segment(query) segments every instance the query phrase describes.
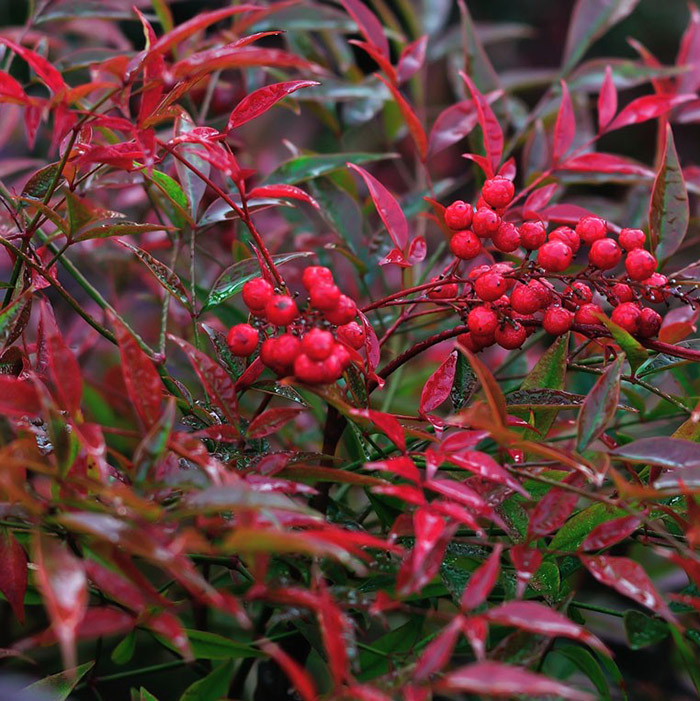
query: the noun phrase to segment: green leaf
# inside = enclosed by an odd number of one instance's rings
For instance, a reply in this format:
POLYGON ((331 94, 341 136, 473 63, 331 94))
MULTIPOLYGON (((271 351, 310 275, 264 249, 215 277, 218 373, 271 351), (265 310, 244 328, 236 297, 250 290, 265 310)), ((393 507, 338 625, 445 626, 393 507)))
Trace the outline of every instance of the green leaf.
POLYGON ((419 640, 423 625, 423 618, 416 615, 404 624, 373 641, 370 646, 363 646, 359 655, 359 663, 360 671, 358 675, 359 680, 366 681, 390 672, 395 665, 393 661, 397 658, 401 659, 409 653, 419 640))
POLYGON ((143 687, 139 688, 139 701, 158 701, 157 697, 156 697, 143 687))
POLYGON ((557 648, 550 653, 550 655, 562 655, 575 665, 591 682, 595 687, 598 693, 598 698, 602 701, 609 701, 611 697, 607 680, 599 664, 590 652, 583 647, 571 645, 566 645, 557 648))
POLYGON ((47 698, 53 701, 65 701, 73 690, 83 677, 94 665, 94 660, 84 664, 57 674, 46 677, 26 687, 25 691, 30 692, 35 692, 43 698, 47 698))
POLYGON ((476 375, 465 357, 460 353, 457 358, 452 389, 450 393, 450 397, 454 410, 458 411, 465 407, 470 401, 478 383, 476 375))
POLYGON ((107 220, 97 224, 92 224, 85 230, 79 230, 73 239, 74 243, 92 239, 101 238, 106 238, 116 236, 127 236, 156 231, 172 230, 172 227, 164 226, 160 224, 155 224, 137 223, 118 219, 116 220, 107 220))
MULTIPOLYGON (((214 283, 201 312, 206 311, 222 303, 241 291, 245 283, 252 278, 260 276, 260 269, 257 259, 249 258, 238 262, 226 268, 214 283)), ((292 260, 313 255, 313 253, 307 251, 273 255, 272 259, 277 266, 292 260)))
POLYGON ((193 308, 188 293, 178 275, 167 266, 156 259, 148 252, 121 240, 119 243, 133 252, 140 261, 144 263, 151 273, 162 286, 188 309, 192 314, 193 308))
POLYGON ((665 260, 678 250, 687 232, 689 221, 689 206, 688 195, 671 128, 667 125, 666 141, 661 165, 656 177, 652 192, 649 211, 649 233, 652 247, 659 261, 665 260))
POLYGON ((222 664, 205 677, 195 682, 187 688, 180 698, 180 701, 217 701, 228 696, 228 691, 234 669, 234 661, 229 661, 222 664))
POLYGON ((56 226, 58 230, 65 234, 67 234, 69 230, 69 223, 62 217, 51 207, 38 200, 31 197, 21 196, 19 199, 30 206, 35 208, 39 211, 56 226))
POLYGON ((649 355, 648 352, 634 337, 604 314, 597 314, 600 319, 610 332, 613 338, 623 351, 634 374, 648 359, 649 355))
POLYGON ((119 642, 110 655, 111 660, 118 665, 123 665, 128 663, 132 658, 136 648, 136 631, 132 630, 119 642))
POLYGON ((598 503, 580 511, 568 520, 554 536, 550 544, 550 549, 554 551, 571 552, 577 550, 591 531, 600 524, 619 517, 627 515, 627 512, 621 509, 611 507, 605 504, 598 503))
POLYGON ((58 178, 59 184, 63 179, 61 172, 61 163, 53 163, 42 168, 32 175, 25 185, 21 194, 22 198, 26 197, 41 200, 48 194, 54 182, 58 178))
POLYGON ((633 610, 629 610, 624 613, 623 619, 625 630, 630 648, 636 650, 651 646, 667 638, 669 634, 669 624, 665 621, 651 617, 639 611, 633 610))
MULTIPOLYGON (((189 211, 192 219, 196 220, 199 206, 207 186, 205 182, 179 159, 175 159, 175 167, 189 206, 189 211)), ((205 151, 205 147, 199 144, 186 143, 181 146, 177 147, 179 155, 204 175, 208 177, 211 169, 211 164, 196 154, 205 151)), ((180 114, 175 121, 175 135, 179 136, 188 133, 197 126, 185 111, 181 110, 180 114)))
POLYGON ((188 202, 187 197, 178 182, 168 175, 157 170, 153 170, 150 176, 144 170, 144 176, 148 181, 149 179, 162 195, 163 205, 166 213, 172 224, 176 227, 182 229, 188 225, 193 226, 194 222, 188 211, 188 202))
POLYGON ((347 163, 361 164, 398 157, 395 153, 373 153, 351 152, 349 153, 306 155, 298 156, 283 163, 271 173, 267 177, 264 182, 268 184, 296 184, 310 179, 319 177, 340 169, 345 169, 347 163))
POLYGON ((31 294, 31 290, 28 290, 16 298, 6 307, 0 313, 0 349, 9 344, 18 337, 21 333, 29 318, 32 299, 31 294))
MULTIPOLYGON (((229 660, 256 657, 254 658, 264 657, 263 653, 246 643, 242 643, 214 633, 192 629, 185 630, 195 659, 218 660, 229 660)), ((158 640, 171 649, 177 652, 177 648, 165 638, 158 636, 158 640)))
POLYGON ((596 438, 602 433, 614 416, 618 408, 622 368, 625 357, 620 354, 597 381, 585 400, 579 413, 578 426, 577 448, 579 452, 583 450, 596 438))

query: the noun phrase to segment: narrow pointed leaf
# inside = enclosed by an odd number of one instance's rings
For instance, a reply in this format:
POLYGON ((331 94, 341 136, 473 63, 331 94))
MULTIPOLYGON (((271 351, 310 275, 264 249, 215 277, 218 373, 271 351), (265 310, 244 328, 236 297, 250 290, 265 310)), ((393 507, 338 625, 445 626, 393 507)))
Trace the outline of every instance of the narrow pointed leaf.
POLYGON ((614 416, 618 408, 621 375, 624 356, 620 355, 597 381, 584 402, 579 414, 578 427, 577 450, 582 451, 603 432, 614 416))

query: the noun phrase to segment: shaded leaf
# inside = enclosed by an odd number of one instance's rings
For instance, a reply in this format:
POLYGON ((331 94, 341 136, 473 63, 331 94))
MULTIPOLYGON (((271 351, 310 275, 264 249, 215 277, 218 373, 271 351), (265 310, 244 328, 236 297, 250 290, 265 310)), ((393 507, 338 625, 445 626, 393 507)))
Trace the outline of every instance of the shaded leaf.
POLYGON ((28 575, 27 556, 24 550, 14 536, 11 531, 3 529, 0 533, 0 561, 3 565, 0 569, 0 590, 9 603, 14 614, 21 623, 25 622, 24 599, 27 588, 28 575))
POLYGON ((596 382, 583 404, 579 413, 578 426, 577 449, 580 451, 584 449, 603 432, 614 416, 618 408, 621 375, 624 356, 619 356, 596 382))

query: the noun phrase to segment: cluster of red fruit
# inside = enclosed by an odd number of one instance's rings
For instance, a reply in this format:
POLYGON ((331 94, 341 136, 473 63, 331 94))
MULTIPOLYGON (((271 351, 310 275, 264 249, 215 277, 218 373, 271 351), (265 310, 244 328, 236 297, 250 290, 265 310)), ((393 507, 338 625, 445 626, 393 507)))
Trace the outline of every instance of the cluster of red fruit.
MULTIPOLYGON (((611 316, 613 321, 631 334, 648 339, 658 333, 662 319, 658 312, 642 304, 642 300, 652 303, 664 302, 668 295, 666 277, 656 272, 657 260, 645 247, 646 237, 642 230, 627 228, 620 231, 617 240, 610 237, 606 221, 595 216, 584 216, 574 227, 560 226, 548 233, 544 222, 536 219, 525 221, 518 225, 506 220, 505 213, 515 194, 513 182, 505 177, 497 176, 486 181, 476 206, 457 200, 446 208, 444 217, 447 227, 451 230, 450 249, 458 260, 472 260, 484 251, 484 243, 488 238, 497 251, 510 254, 522 248, 526 253, 518 267, 507 261, 477 267, 469 272, 467 300, 474 303, 465 319, 470 331, 459 338, 471 350, 477 351, 495 343, 507 349, 518 348, 539 324, 552 335, 565 334, 574 324, 600 325, 603 308, 598 302, 605 298, 614 307, 611 316), (583 243, 589 247, 586 267, 576 276, 562 275, 573 262, 583 243), (626 273, 616 278, 603 276, 603 272, 614 270, 623 260, 626 273), (536 259, 530 260, 530 252, 536 252, 536 259), (557 290, 556 281, 565 287, 557 290)), ((448 279, 435 278, 437 284, 427 295, 434 300, 455 299, 460 285, 448 279)))
POLYGON ((365 334, 363 326, 355 320, 358 310, 354 300, 340 292, 329 269, 322 266, 311 266, 304 269, 302 283, 308 294, 308 303, 302 312, 292 296, 276 291, 272 283, 261 277, 247 281, 242 290, 243 300, 254 319, 253 323, 243 323, 233 326, 228 333, 227 344, 235 356, 247 357, 256 350, 262 336, 259 354, 262 363, 281 376, 293 376, 308 384, 323 384, 336 382, 353 361, 362 362, 357 351, 364 346, 365 334))

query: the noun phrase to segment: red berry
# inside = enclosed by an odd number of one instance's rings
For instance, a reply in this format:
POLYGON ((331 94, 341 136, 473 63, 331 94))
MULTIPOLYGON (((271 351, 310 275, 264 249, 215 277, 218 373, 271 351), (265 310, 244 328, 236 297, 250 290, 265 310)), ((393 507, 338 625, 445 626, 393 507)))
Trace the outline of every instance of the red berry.
POLYGON ((501 274, 493 271, 489 271, 484 273, 475 280, 474 285, 475 294, 483 301, 495 301, 507 291, 508 287, 507 279, 501 274))
POLYGON ((644 232, 640 229, 625 228, 620 231, 618 238, 620 246, 627 251, 631 251, 631 250, 644 247, 646 242, 646 237, 644 232))
POLYGON ((478 277, 485 272, 492 270, 492 265, 484 264, 485 265, 480 265, 473 268, 468 272, 467 276, 469 280, 474 280, 478 277))
POLYGON ((615 300, 619 303, 630 302, 634 300, 635 298, 634 292, 630 286, 624 283, 617 283, 611 287, 610 291, 615 300))
MULTIPOLYGON (((441 285, 430 288, 427 293, 428 298, 435 300, 452 299, 458 295, 458 285, 455 283, 450 283, 445 281, 441 285)), ((440 282, 442 278, 436 277, 431 280, 431 282, 440 282)))
POLYGON ((612 321, 630 334, 637 334, 640 327, 640 310, 638 306, 631 302, 626 302, 619 305, 613 309, 611 316, 612 321))
POLYGON ((639 335, 643 338, 650 338, 658 334, 662 324, 662 318, 660 314, 651 308, 645 307, 640 311, 639 335))
POLYGON ((581 305, 591 302, 593 298, 593 292, 586 284, 580 281, 574 281, 573 283, 565 288, 563 293, 565 301, 565 306, 569 309, 574 310, 581 305))
POLYGON ((607 233, 607 222, 601 218, 593 216, 588 216, 580 219, 576 226, 575 230, 581 240, 586 244, 591 245, 595 241, 606 237, 607 233))
POLYGON ((592 303, 583 304, 576 312, 574 318, 576 323, 588 325, 599 325, 602 323, 599 315, 602 314, 602 310, 599 305, 592 303))
POLYGON ((517 312, 523 314, 530 314, 537 311, 541 308, 542 294, 537 288, 529 284, 517 284, 512 291, 510 299, 512 308, 517 312))
POLYGON ((463 230, 454 234, 450 241, 450 249, 455 256, 463 260, 470 260, 478 256, 482 249, 481 243, 478 237, 470 230, 463 230))
POLYGON ((363 327, 355 321, 352 321, 346 324, 338 326, 337 331, 336 329, 337 338, 351 347, 357 350, 361 349, 363 347, 365 339, 365 332, 363 327))
POLYGON ((567 226, 561 226, 552 231, 549 235, 549 240, 560 240, 571 248, 572 252, 575 253, 579 250, 581 242, 578 234, 574 230, 567 226))
POLYGON ((265 307, 268 301, 273 297, 274 293, 273 285, 261 277, 257 277, 250 280, 245 283, 242 289, 242 298, 247 307, 252 310, 262 311, 265 307))
POLYGON ((316 328, 312 328, 304 337, 301 343, 302 351, 313 360, 324 360, 330 356, 335 346, 335 340, 332 333, 328 331, 316 328))
POLYGON ((613 239, 607 238, 595 240, 589 251, 589 262, 596 267, 602 270, 609 270, 615 268, 619 263, 622 257, 622 252, 619 246, 613 239))
POLYGON ((556 306, 552 306, 545 311, 542 322, 543 327, 547 333, 557 336, 562 335, 569 331, 574 321, 574 313, 562 307, 556 306))
POLYGON ((521 245, 528 250, 536 250, 545 243, 547 235, 544 223, 540 221, 525 221, 520 227, 521 245))
POLYGON ((482 197, 489 205, 495 208, 502 208, 507 206, 513 198, 515 191, 514 184, 507 178, 501 176, 497 176, 486 181, 482 188, 482 197))
POLYGON ((303 271, 302 278, 302 283, 307 290, 310 290, 314 287, 320 284, 333 284, 333 276, 331 270, 324 266, 309 266, 303 271))
POLYGON ((496 232, 501 222, 501 218, 493 210, 483 207, 474 212, 472 223, 472 229, 475 234, 482 238, 488 238, 496 232))
POLYGON ((636 281, 641 281, 647 279, 656 271, 657 261, 653 254, 642 248, 635 248, 627 253, 625 261, 625 268, 630 278, 636 281))
POLYGON ((310 288, 309 295, 311 306, 318 310, 325 311, 334 309, 337 305, 341 295, 340 289, 334 284, 319 283, 310 288))
POLYGON ((650 277, 645 280, 643 280, 641 284, 648 288, 643 294, 644 298, 653 303, 660 303, 666 300, 667 296, 666 292, 662 289, 666 287, 668 281, 666 276, 655 271, 650 277))
POLYGON ((309 384, 323 384, 328 382, 328 374, 325 361, 315 361, 310 358, 304 353, 300 353, 296 358, 294 362, 294 375, 300 380, 309 384))
POLYGON ((516 226, 511 223, 502 221, 497 230, 492 236, 492 241, 495 247, 499 250, 508 253, 514 251, 521 246, 520 235, 516 226))
POLYGON ((476 335, 488 335, 494 333, 498 325, 498 316, 494 310, 485 306, 476 306, 468 313, 467 322, 470 332, 476 335))
POLYGON ((299 354, 301 349, 301 343, 297 337, 290 334, 283 334, 277 337, 268 339, 264 341, 261 347, 260 356, 262 362, 280 375, 284 375, 290 373, 293 367, 294 361, 299 354))
POLYGON ((555 239, 543 244, 538 251, 537 263, 548 272, 562 272, 568 268, 573 258, 573 252, 571 248, 561 240, 555 239))
POLYGON ((350 353, 344 345, 340 343, 336 343, 333 349, 332 356, 340 363, 341 371, 346 369, 351 364, 352 360, 350 353))
POLYGON ((229 330, 227 337, 227 343, 232 354, 236 356, 244 357, 250 355, 257 347, 259 336, 258 330, 246 323, 242 323, 234 326, 229 330))
POLYGON ((337 325, 343 325, 353 321, 357 314, 357 307, 354 300, 342 293, 335 308, 324 312, 325 318, 331 323, 337 325))
POLYGON ((457 336, 456 341, 472 352, 474 353, 478 352, 483 348, 475 342, 471 333, 467 332, 457 336))
POLYGON ((516 320, 522 323, 525 329, 527 336, 532 335, 536 330, 535 326, 525 322, 532 322, 535 318, 534 314, 522 314, 513 310, 512 309, 509 316, 512 320, 516 320))
POLYGON ((458 200, 449 205, 445 210, 444 217, 446 225, 451 229, 457 231, 467 229, 471 225, 473 214, 473 209, 471 205, 460 200, 458 200))
POLYGON ((507 323, 495 330, 495 340, 497 344, 506 349, 511 350, 518 348, 524 343, 527 337, 527 332, 524 326, 518 322, 512 324, 507 323))
POLYGON ((527 285, 536 292, 540 300, 540 309, 548 307, 552 302, 553 296, 551 283, 545 282, 536 279, 532 279, 527 285))
POLYGON ((297 318, 299 313, 295 301, 290 297, 286 295, 276 295, 268 301, 265 308, 265 315, 269 322, 277 326, 286 326, 297 318))
POLYGON ((495 331, 488 334, 475 334, 471 332, 472 341, 479 349, 483 349, 494 345, 495 341, 495 331))

